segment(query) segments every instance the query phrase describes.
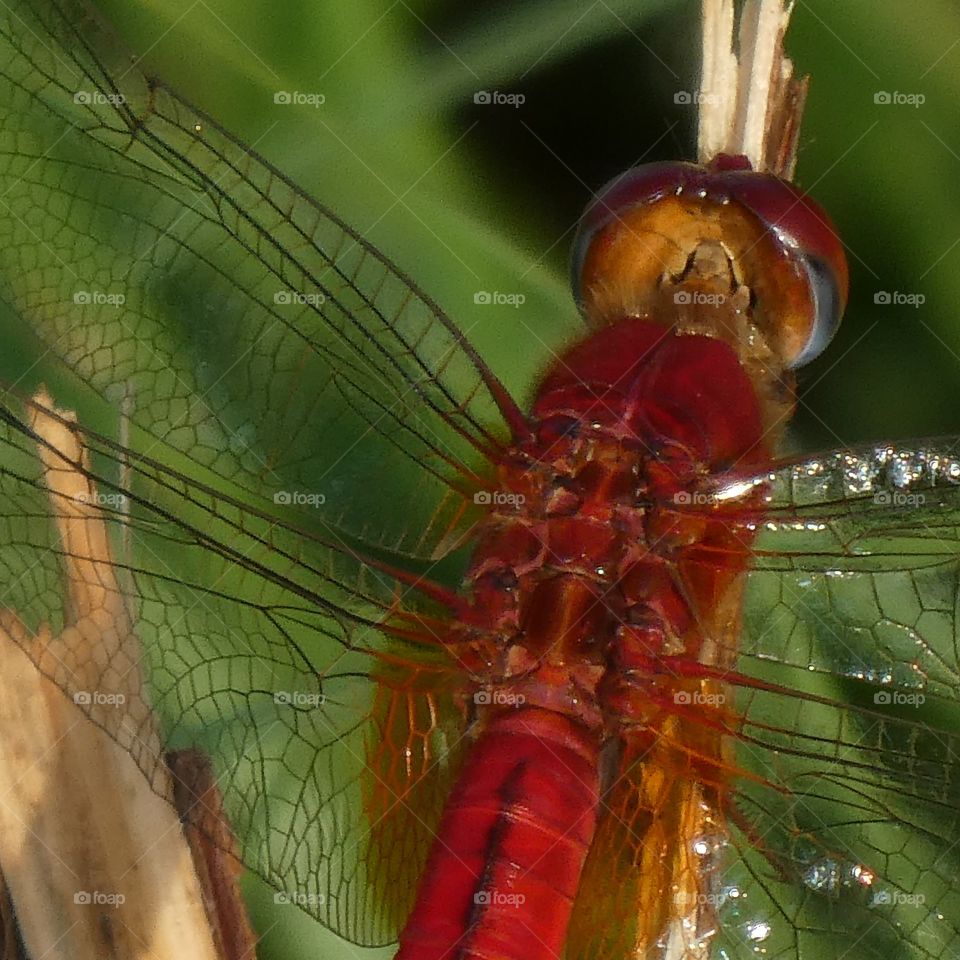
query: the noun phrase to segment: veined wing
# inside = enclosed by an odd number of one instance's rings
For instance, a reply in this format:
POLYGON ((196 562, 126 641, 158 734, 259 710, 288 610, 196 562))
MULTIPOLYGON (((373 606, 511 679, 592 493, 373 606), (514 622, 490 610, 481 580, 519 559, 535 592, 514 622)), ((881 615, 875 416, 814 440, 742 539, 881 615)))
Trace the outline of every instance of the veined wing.
MULTIPOLYGON (((201 482, 199 469, 189 478, 91 434, 81 434, 89 464, 69 452, 70 444, 34 427, 37 411, 28 403, 21 415, 9 404, 0 417, 0 569, 5 586, 0 621, 48 675, 124 747, 154 784, 163 756, 152 733, 155 716, 165 750, 198 749, 210 758, 243 861, 293 903, 356 944, 381 945, 393 941, 406 912, 460 754, 465 722, 465 680, 453 666, 449 612, 410 578, 323 536, 327 527, 294 526, 201 482), (41 451, 60 470, 70 470, 88 484, 78 497, 62 493, 39 466, 41 451), (80 578, 96 605, 79 603, 72 578, 80 578), (147 678, 130 689, 130 671, 147 678), (101 554, 100 529, 110 557, 101 554), (100 640, 105 627, 116 640, 100 640), (38 644, 49 631, 56 640, 38 644)), ((54 415, 54 423, 72 437, 71 422, 54 415)))
POLYGON ((602 802, 599 825, 572 917, 568 950, 578 960, 649 958, 892 956, 933 959, 954 953, 960 941, 960 897, 955 880, 960 862, 960 649, 957 639, 960 563, 960 440, 869 446, 777 465, 762 475, 713 479, 669 505, 657 505, 657 528, 670 533, 672 514, 686 514, 676 530, 701 530, 698 546, 683 550, 674 575, 689 597, 706 599, 699 621, 700 656, 652 654, 637 679, 644 684, 644 721, 628 727, 602 802), (736 576, 746 558, 749 567, 742 581, 736 576))
POLYGON ((796 663, 808 672, 825 672, 883 688, 891 684, 954 700, 960 692, 954 605, 960 549, 960 441, 952 438, 927 442, 867 445, 789 463, 749 482, 764 489, 766 504, 758 522, 740 655, 796 663), (776 593, 764 591, 776 583, 776 593))
MULTIPOLYGON (((77 410, 89 451, 90 511, 107 528, 120 592, 149 667, 150 693, 170 748, 197 746, 210 755, 246 862, 296 903, 357 944, 382 944, 395 938, 456 758, 462 722, 456 678, 426 625, 444 613, 387 566, 398 558, 449 582, 457 573, 435 565, 476 518, 471 495, 477 476, 520 422, 509 399, 439 309, 356 234, 170 91, 132 72, 73 1, 9 4, 0 11, 0 291, 17 319, 56 363, 48 377, 60 404, 77 410), (419 637, 404 640, 381 627, 400 607, 422 612, 419 637), (106 438, 128 432, 129 451, 106 438)), ((8 389, 0 429, 0 564, 6 584, 2 607, 31 630, 75 626, 64 581, 70 563, 97 578, 86 550, 65 543, 56 521, 76 512, 46 488, 29 419, 29 403, 8 389)), ((109 663, 99 679, 69 654, 46 667, 67 692, 110 694, 109 663)), ((97 717, 151 775, 158 759, 124 723, 129 710, 97 717)))
POLYGON ((34 3, 18 0, 0 10, 0 294, 22 322, 82 385, 75 406, 88 424, 89 392, 115 406, 127 396, 130 420, 142 429, 155 459, 184 454, 231 484, 266 501, 323 497, 326 522, 375 546, 429 559, 446 550, 470 521, 470 493, 478 470, 523 421, 505 392, 445 315, 376 249, 255 154, 171 91, 132 70, 74 0, 34 3))
MULTIPOLYGON (((950 439, 916 444, 872 445, 779 465, 764 476, 720 482, 703 491, 705 501, 753 546, 740 625, 732 624, 730 646, 717 660, 735 664, 719 670, 675 658, 660 665, 664 673, 728 684, 732 705, 670 705, 685 723, 722 725, 731 754, 712 775, 729 829, 728 837, 692 837, 711 875, 710 902, 721 923, 714 947, 735 956, 758 947, 768 956, 868 955, 934 958, 949 955, 960 942, 960 901, 955 880, 960 864, 960 651, 958 621, 960 590, 960 441, 950 439), (764 502, 760 509, 743 505, 758 493, 764 502)), ((679 742, 692 772, 704 777, 703 759, 679 742)), ((699 559, 708 566, 724 562, 707 548, 699 559)))

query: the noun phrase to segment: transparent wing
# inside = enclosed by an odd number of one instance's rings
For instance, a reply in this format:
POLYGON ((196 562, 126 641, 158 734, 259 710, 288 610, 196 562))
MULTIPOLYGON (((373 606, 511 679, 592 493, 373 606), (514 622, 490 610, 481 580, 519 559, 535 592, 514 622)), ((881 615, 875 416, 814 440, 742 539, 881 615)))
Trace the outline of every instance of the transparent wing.
POLYGON ((439 644, 446 615, 392 563, 453 583, 463 557, 451 551, 476 519, 471 492, 512 428, 523 429, 510 400, 440 310, 348 227, 173 93, 136 75, 78 3, 18 2, 0 9, 0 292, 11 318, 5 390, 0 416, 0 619, 63 689, 76 697, 153 778, 163 755, 138 719, 158 714, 165 748, 199 747, 211 757, 244 861, 298 905, 358 944, 383 944, 395 939, 457 756, 463 722, 456 676, 439 644), (49 445, 32 427, 33 370, 23 357, 38 355, 57 402, 78 412, 85 460, 54 448, 88 485, 81 514, 72 499, 51 489, 40 455, 49 445), (142 654, 149 678, 119 710, 103 706, 142 654), (124 609, 129 628, 109 649, 96 641, 124 609), (97 603, 77 604, 69 584, 80 577, 97 603), (385 626, 401 609, 418 620, 403 633, 385 626), (110 560, 97 555, 92 530, 104 530, 110 560), (36 640, 50 632, 53 644, 38 654, 36 640))
MULTIPOLYGON (((712 482, 702 499, 750 548, 741 622, 718 632, 727 648, 707 666, 676 659, 660 664, 666 676, 728 685, 730 706, 667 705, 682 719, 724 731, 728 750, 711 767, 729 832, 721 845, 701 836, 701 852, 720 864, 711 892, 721 931, 712 949, 736 956, 760 948, 769 956, 872 955, 934 958, 948 955, 960 945, 960 900, 955 881, 960 864, 960 651, 957 632, 960 568, 960 440, 868 446, 776 466, 768 475, 712 482)), ((725 563, 721 553, 706 547, 683 576, 696 579, 698 563, 713 569, 725 563)), ((705 776, 687 737, 675 749, 705 776)))
POLYGON ((643 675, 643 720, 626 730, 570 924, 569 951, 578 960, 661 958, 884 956, 931 958, 949 956, 960 945, 960 897, 955 880, 960 863, 960 650, 957 639, 957 608, 960 592, 960 440, 866 447, 778 465, 759 477, 716 477, 675 504, 655 506, 654 528, 665 532, 659 547, 668 555, 670 531, 698 531, 697 545, 681 552, 673 573, 697 613, 698 655, 652 655, 643 675))
POLYGON ((84 385, 79 403, 91 404, 86 390, 105 400, 100 417, 125 398, 129 419, 163 447, 184 452, 225 480, 266 499, 323 497, 326 521, 374 545, 428 559, 446 550, 469 519, 464 493, 483 461, 509 434, 503 415, 523 429, 514 405, 446 316, 376 249, 255 154, 168 89, 137 74, 74 0, 36 4, 18 0, 0 12, 0 293, 34 337, 84 385))
POLYGON ((462 680, 451 666, 456 640, 446 623, 449 611, 342 544, 323 540, 308 524, 297 527, 146 459, 117 460, 115 447, 95 435, 83 434, 84 456, 70 452, 75 428, 58 416, 51 418, 66 434, 57 439, 36 427, 38 412, 31 404, 21 414, 9 403, 0 416, 0 573, 5 587, 0 628, 16 637, 46 673, 128 750, 158 790, 165 789, 158 775, 166 751, 197 748, 210 757, 243 860, 297 907, 301 907, 347 938, 367 946, 392 942, 409 903, 463 740, 462 680), (53 481, 55 471, 78 475, 84 485, 77 494, 53 481), (123 485, 112 483, 96 464, 124 474, 123 485))

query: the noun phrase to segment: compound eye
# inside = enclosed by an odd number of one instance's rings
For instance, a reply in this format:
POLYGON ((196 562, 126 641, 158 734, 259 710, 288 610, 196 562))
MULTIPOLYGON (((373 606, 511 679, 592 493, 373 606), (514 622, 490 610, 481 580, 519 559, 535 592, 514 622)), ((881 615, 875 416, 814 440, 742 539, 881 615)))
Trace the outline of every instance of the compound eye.
POLYGON ((732 198, 755 214, 775 237, 784 251, 795 263, 806 282, 810 308, 796 313, 785 325, 780 337, 783 360, 787 368, 796 368, 808 363, 820 355, 837 332, 848 298, 849 274, 845 253, 834 226, 821 207, 791 184, 770 175, 731 173, 723 177, 732 198))
POLYGON ((787 368, 798 369, 820 356, 831 342, 838 330, 845 309, 847 294, 846 277, 841 281, 835 266, 811 256, 802 256, 802 262, 806 271, 813 302, 812 319, 806 339, 796 356, 788 360, 787 368))
POLYGON ((653 203, 667 195, 680 193, 692 187, 696 189, 704 178, 704 169, 694 164, 678 162, 661 162, 638 166, 630 169, 607 183, 587 206, 580 219, 572 247, 571 264, 571 282, 576 302, 582 306, 583 268, 593 242, 604 228, 634 207, 653 203))

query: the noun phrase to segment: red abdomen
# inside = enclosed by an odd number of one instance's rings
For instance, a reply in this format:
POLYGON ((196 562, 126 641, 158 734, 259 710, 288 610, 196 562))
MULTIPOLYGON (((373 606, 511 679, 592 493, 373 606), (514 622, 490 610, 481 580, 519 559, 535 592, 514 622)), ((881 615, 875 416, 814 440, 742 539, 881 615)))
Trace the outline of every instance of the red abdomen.
POLYGON ((565 716, 537 708, 522 708, 495 717, 473 747, 447 806, 422 880, 416 906, 401 937, 397 960, 475 960, 507 957, 528 960, 554 960, 560 956, 583 863, 594 833, 599 799, 598 758, 599 744, 596 736, 565 716))

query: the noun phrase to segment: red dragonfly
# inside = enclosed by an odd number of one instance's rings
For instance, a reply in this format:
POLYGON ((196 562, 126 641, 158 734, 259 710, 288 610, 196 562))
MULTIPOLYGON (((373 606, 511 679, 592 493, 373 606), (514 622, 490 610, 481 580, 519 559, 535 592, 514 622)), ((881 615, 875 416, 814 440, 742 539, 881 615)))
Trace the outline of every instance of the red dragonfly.
MULTIPOLYGON (((211 757, 245 864, 355 945, 399 944, 400 958, 709 957, 841 955, 943 957, 960 950, 956 885, 960 763, 956 739, 959 456, 955 441, 862 447, 781 460, 775 449, 793 401, 792 370, 824 349, 841 318, 847 283, 843 250, 823 212, 784 180, 721 152, 705 163, 638 167, 600 193, 583 216, 574 256, 578 300, 594 328, 543 371, 533 405, 521 407, 443 310, 361 236, 167 87, 144 79, 59 3, 17 0, 0 11, 0 114, 4 299, 62 366, 61 392, 94 411, 82 427, 101 517, 114 534, 119 583, 150 662, 151 697, 171 747, 197 747, 211 757), (110 439, 121 395, 129 447, 110 439), (203 329, 189 326, 195 302, 208 311, 203 329)), ((9 575, 4 604, 31 625, 63 623, 62 558, 26 408, 11 387, 3 407, 2 558, 9 575)), ((64 661, 54 679, 73 692, 81 665, 64 661)), ((136 757, 147 771, 159 759, 144 749, 136 757)))

